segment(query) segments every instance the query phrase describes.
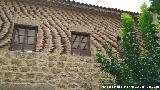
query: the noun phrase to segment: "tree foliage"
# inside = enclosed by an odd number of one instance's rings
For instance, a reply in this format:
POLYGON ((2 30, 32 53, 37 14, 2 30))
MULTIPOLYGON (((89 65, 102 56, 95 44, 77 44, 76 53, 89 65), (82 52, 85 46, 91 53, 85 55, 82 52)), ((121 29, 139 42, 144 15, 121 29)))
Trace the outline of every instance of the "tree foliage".
MULTIPOLYGON (((143 45, 144 51, 141 51, 137 41, 135 37, 134 22, 133 18, 129 15, 125 13, 121 15, 122 25, 121 32, 120 37, 121 35, 121 40, 120 44, 122 47, 122 58, 121 58, 123 62, 120 62, 118 57, 113 56, 112 48, 108 42, 103 45, 106 50, 105 54, 103 53, 99 50, 97 50, 96 59, 99 64, 100 62, 100 67, 103 71, 111 73, 116 79, 116 84, 121 85, 131 85, 140 86, 145 85, 143 86, 148 86, 152 85, 153 86, 160 85, 160 48, 159 50, 160 45, 158 43, 159 39, 156 35, 157 32, 158 34, 158 30, 155 28, 156 26, 152 24, 153 20, 153 18, 152 14, 147 7, 144 3, 141 7, 142 12, 139 14, 138 19, 139 33, 140 31, 143 41, 143 45)), ((159 2, 159 0, 150 0, 152 1, 152 5, 151 6, 154 11, 156 11, 160 10, 157 6, 156 2, 159 2)))
POLYGON ((151 4, 150 8, 152 12, 160 14, 160 0, 150 0, 151 4))

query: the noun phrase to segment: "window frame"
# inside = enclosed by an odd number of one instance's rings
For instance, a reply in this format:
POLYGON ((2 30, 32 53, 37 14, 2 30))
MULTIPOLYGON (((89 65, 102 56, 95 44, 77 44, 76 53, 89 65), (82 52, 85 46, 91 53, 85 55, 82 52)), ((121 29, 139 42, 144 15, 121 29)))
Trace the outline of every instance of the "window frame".
POLYGON ((38 26, 27 25, 21 24, 14 24, 14 26, 13 30, 11 43, 10 50, 13 51, 28 52, 26 51, 25 51, 24 47, 25 49, 25 45, 31 45, 29 44, 28 44, 24 41, 26 40, 28 36, 28 32, 26 31, 30 30, 34 30, 35 31, 35 35, 31 37, 34 37, 34 41, 32 45, 33 45, 33 49, 30 51, 35 52, 36 50, 37 36, 38 30, 38 26), (23 42, 21 47, 20 50, 13 50, 15 43, 14 41, 16 34, 17 29, 21 28, 19 29, 25 29, 23 38, 23 42))
POLYGON ((78 44, 79 42, 78 46, 79 44, 78 53, 80 53, 75 55, 86 56, 91 56, 90 47, 90 33, 83 32, 79 32, 73 31, 71 33, 71 54, 74 55, 73 50, 73 43, 72 39, 73 35, 77 35, 80 36, 79 40, 78 44), (81 52, 83 51, 80 51, 84 49, 81 49, 81 43, 82 45, 81 38, 82 36, 86 36, 87 38, 87 47, 88 45, 87 51, 87 55, 82 55, 81 52))

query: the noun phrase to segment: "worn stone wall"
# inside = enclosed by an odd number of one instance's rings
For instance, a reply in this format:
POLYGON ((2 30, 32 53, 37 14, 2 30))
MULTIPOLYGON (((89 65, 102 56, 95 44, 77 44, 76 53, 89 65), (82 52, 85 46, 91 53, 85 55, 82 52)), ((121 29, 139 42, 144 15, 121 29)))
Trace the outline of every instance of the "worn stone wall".
POLYGON ((0 84, 25 84, 30 85, 45 84, 50 85, 56 90, 64 89, 73 90, 77 89, 78 90, 83 90, 91 87, 96 90, 97 90, 101 80, 104 78, 106 79, 108 83, 114 83, 114 80, 112 76, 106 73, 106 74, 102 73, 96 66, 95 57, 94 59, 96 48, 98 48, 104 51, 104 49, 101 44, 106 40, 111 43, 115 52, 117 51, 117 31, 120 27, 120 14, 115 12, 115 13, 97 11, 75 7, 73 7, 62 5, 55 5, 29 2, 24 0, 0 0, 0 84), (38 26, 37 40, 36 47, 36 52, 28 53, 9 51, 10 45, 12 39, 12 35, 14 24, 22 24, 29 25, 38 26), (91 34, 90 42, 91 48, 91 56, 87 57, 75 56, 71 55, 71 46, 70 42, 71 36, 71 31, 86 32, 91 34))
POLYGON ((75 57, 76 56, 61 55, 46 53, 40 53, 42 52, 36 53, 27 53, 17 52, 5 51, 5 52, 1 50, 0 53, 0 83, 3 84, 25 84, 34 85, 45 84, 49 85, 53 87, 53 90, 67 89, 68 90, 84 90, 88 88, 93 88, 93 90, 98 90, 100 82, 105 78, 108 82, 108 84, 113 83, 114 83, 114 79, 111 75, 102 73, 98 68, 96 63, 92 57, 83 57, 79 56, 75 57))

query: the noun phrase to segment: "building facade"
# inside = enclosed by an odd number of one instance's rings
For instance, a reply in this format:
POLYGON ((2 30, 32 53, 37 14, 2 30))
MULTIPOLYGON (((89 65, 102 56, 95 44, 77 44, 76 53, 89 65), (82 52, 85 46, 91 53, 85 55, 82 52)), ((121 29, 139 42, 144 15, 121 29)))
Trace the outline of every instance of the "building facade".
MULTIPOLYGON (((95 59, 96 49, 98 48, 105 51, 101 44, 105 41, 110 42, 113 47, 113 49, 116 53, 118 50, 118 43, 117 41, 118 31, 120 28, 120 17, 121 13, 126 12, 120 10, 95 6, 87 5, 69 1, 61 0, 0 0, 0 87, 3 88, 18 88, 21 90, 33 90, 30 88, 37 88, 37 90, 44 90, 44 88, 48 88, 48 90, 84 90, 90 88, 97 90, 100 88, 99 85, 104 78, 108 84, 114 84, 114 78, 108 73, 104 73, 100 71, 97 64, 95 59)), ((136 15, 135 13, 127 12, 131 14, 136 15)))

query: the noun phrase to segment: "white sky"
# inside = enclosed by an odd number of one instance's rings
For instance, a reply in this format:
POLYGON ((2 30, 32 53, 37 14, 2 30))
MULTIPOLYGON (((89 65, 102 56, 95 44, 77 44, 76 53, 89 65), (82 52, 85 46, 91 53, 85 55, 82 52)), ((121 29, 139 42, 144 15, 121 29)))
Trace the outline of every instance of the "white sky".
POLYGON ((141 3, 142 5, 144 1, 147 5, 150 5, 149 0, 75 0, 73 1, 84 3, 88 3, 89 4, 103 6, 103 7, 116 8, 127 11, 135 12, 139 12, 140 10, 141 3))

